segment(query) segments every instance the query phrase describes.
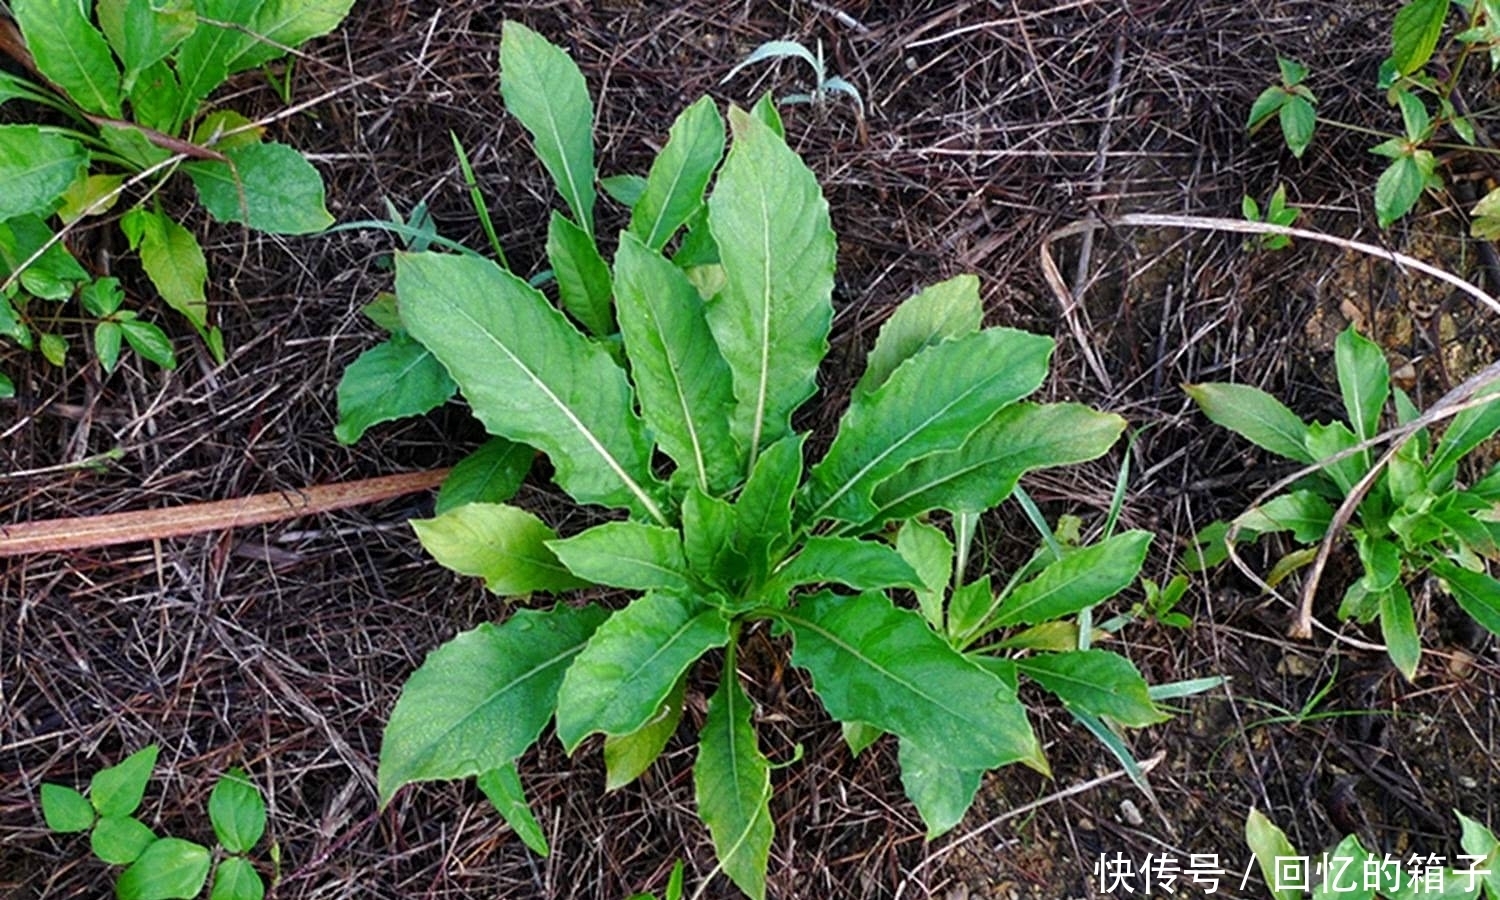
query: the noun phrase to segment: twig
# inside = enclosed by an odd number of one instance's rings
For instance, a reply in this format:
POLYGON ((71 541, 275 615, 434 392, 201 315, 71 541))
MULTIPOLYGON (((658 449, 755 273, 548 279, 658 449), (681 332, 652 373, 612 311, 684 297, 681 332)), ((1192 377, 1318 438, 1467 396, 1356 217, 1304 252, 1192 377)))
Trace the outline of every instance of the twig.
POLYGON ((185 536, 193 534, 275 522, 382 501, 432 488, 440 484, 450 470, 443 469, 309 487, 302 490, 260 494, 236 499, 195 504, 164 509, 129 512, 0 526, 0 557, 66 551, 185 536))

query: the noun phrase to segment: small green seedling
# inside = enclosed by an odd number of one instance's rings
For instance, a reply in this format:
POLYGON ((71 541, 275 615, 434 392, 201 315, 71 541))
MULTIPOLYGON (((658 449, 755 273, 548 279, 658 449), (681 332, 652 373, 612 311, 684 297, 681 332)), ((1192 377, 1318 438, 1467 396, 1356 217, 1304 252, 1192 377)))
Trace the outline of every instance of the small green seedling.
POLYGON ((757 62, 792 57, 805 61, 812 69, 814 76, 814 86, 810 92, 798 92, 785 95, 779 102, 783 104, 808 104, 821 107, 830 93, 841 93, 852 98, 856 105, 861 121, 864 116, 864 105, 858 89, 841 77, 827 75, 822 42, 818 41, 815 55, 799 42, 790 40, 773 40, 762 44, 731 70, 720 83, 726 83, 743 69, 757 62))
POLYGON ((412 523, 425 548, 442 564, 517 600, 584 590, 592 602, 545 602, 477 627, 436 648, 406 682, 384 734, 378 774, 381 805, 410 783, 472 777, 506 822, 538 854, 549 850, 521 783, 521 760, 550 724, 570 755, 601 734, 608 790, 640 777, 679 730, 695 665, 707 656, 718 676, 697 741, 694 792, 724 873, 749 896, 762 900, 772 840, 772 757, 797 751, 762 746, 737 654, 745 637, 759 631, 786 645, 856 752, 887 733, 897 739, 904 786, 934 837, 960 821, 986 771, 1014 763, 1048 769, 1018 690, 1022 677, 1043 686, 1128 759, 1118 728, 1146 725, 1164 717, 1143 677, 1125 657, 1090 646, 1089 611, 1135 581, 1152 535, 1133 530, 1088 544, 1042 526, 1044 548, 999 589, 966 571, 977 516, 1009 498, 1024 472, 1097 458, 1116 442, 1125 421, 1077 404, 1026 402, 1046 379, 1053 341, 1009 328, 984 328, 978 278, 966 274, 924 289, 901 305, 881 330, 847 409, 820 460, 808 460, 809 434, 792 429, 793 415, 814 393, 833 318, 835 238, 817 178, 787 145, 770 99, 724 117, 708 97, 682 112, 647 176, 605 182, 631 213, 609 263, 597 243, 592 104, 583 75, 563 51, 512 21, 501 39, 502 96, 526 129, 567 210, 551 214, 546 245, 556 300, 505 266, 503 254, 397 253, 394 308, 380 307, 391 337, 352 365, 340 394, 342 440, 390 417, 423 412, 457 389, 494 439, 457 467, 440 494, 438 515, 412 523), (539 453, 550 458, 555 484, 581 508, 552 524, 508 501, 539 453), (614 511, 591 528, 585 505, 614 511), (607 587, 624 606, 600 605, 607 587))
POLYGON ((1366 848, 1355 834, 1349 834, 1322 854, 1299 854, 1283 831, 1262 812, 1252 808, 1244 828, 1245 838, 1272 900, 1300 900, 1309 895, 1317 900, 1421 900, 1479 900, 1500 900, 1500 844, 1489 827, 1454 810, 1461 827, 1460 845, 1464 852, 1454 859, 1461 866, 1446 866, 1441 856, 1379 854, 1366 848))
POLYGON ((92 853, 106 864, 126 867, 115 883, 118 900, 186 900, 199 896, 212 873, 211 900, 261 900, 266 891, 261 876, 247 856, 261 840, 266 825, 266 807, 260 794, 241 769, 230 769, 218 782, 209 797, 209 818, 220 848, 216 854, 201 844, 173 837, 158 837, 150 827, 135 817, 157 759, 158 749, 154 744, 93 775, 87 795, 64 785, 45 783, 41 789, 41 806, 47 826, 57 833, 89 832, 92 853))
MULTIPOLYGON (((1286 185, 1279 185, 1271 196, 1263 216, 1260 206, 1252 196, 1245 195, 1242 200, 1242 213, 1247 221, 1260 222, 1286 227, 1293 225, 1301 212, 1299 208, 1286 205, 1286 185)), ((1258 237, 1258 245, 1264 250, 1280 250, 1290 245, 1291 239, 1289 235, 1281 234, 1263 234, 1258 237)))
MULTIPOLYGON (((1347 588, 1338 615, 1365 623, 1378 619, 1391 660, 1408 679, 1414 679, 1421 651, 1412 598, 1430 576, 1481 626, 1500 635, 1500 583, 1486 569, 1500 558, 1500 465, 1466 486, 1460 476, 1461 462, 1500 430, 1500 398, 1457 413, 1436 442, 1424 427, 1400 447, 1358 506, 1348 530, 1364 572, 1347 588)), ((1277 564, 1269 580, 1276 581, 1315 558, 1310 546, 1323 540, 1331 526, 1335 509, 1376 464, 1373 449, 1355 447, 1376 437, 1388 403, 1398 425, 1414 421, 1419 414, 1406 394, 1392 383, 1383 350, 1350 328, 1337 337, 1334 360, 1348 422, 1305 423, 1271 395, 1250 386, 1230 384, 1187 385, 1185 390, 1211 420, 1242 435, 1256 445, 1299 464, 1320 467, 1289 491, 1245 512, 1231 524, 1217 523, 1199 535, 1195 555, 1200 566, 1218 564, 1226 555, 1224 540, 1233 530, 1246 539, 1283 531, 1307 548, 1291 552, 1277 564)))
MULTIPOLYGON (((167 369, 177 364, 165 333, 122 305, 125 296, 112 278, 102 285, 77 261, 62 239, 74 224, 115 210, 123 235, 161 299, 198 331, 217 360, 225 357, 221 332, 210 323, 205 256, 194 233, 163 209, 158 193, 175 173, 186 175, 211 218, 279 235, 319 232, 332 221, 324 206, 324 185, 315 168, 291 147, 264 139, 266 129, 227 109, 217 109, 206 100, 232 74, 280 59, 291 49, 338 26, 353 0, 282 0, 272 3, 195 4, 189 0, 105 0, 83 3, 60 0, 10 0, 15 25, 0 19, 0 48, 15 58, 24 74, 0 71, 0 104, 17 103, 20 122, 0 128, 0 335, 61 367, 70 347, 54 329, 60 304, 76 296, 96 320, 95 351, 106 373, 117 367, 123 345, 167 369)), ((0 374, 0 396, 14 392, 14 383, 0 374)))

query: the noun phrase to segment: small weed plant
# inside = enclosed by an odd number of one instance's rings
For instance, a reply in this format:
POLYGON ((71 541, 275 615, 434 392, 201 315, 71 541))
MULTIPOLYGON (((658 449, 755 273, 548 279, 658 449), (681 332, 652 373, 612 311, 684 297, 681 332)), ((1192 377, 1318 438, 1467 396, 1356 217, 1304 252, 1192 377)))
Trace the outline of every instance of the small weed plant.
POLYGON ((1461 827, 1460 845, 1463 851, 1455 860, 1461 866, 1446 866, 1441 856, 1379 854, 1364 847, 1356 834, 1347 835, 1333 847, 1318 855, 1299 854, 1283 831, 1262 812, 1252 809, 1244 828, 1245 837, 1273 900, 1301 900, 1309 895, 1317 900, 1336 898, 1340 900, 1415 900, 1419 898, 1442 898, 1448 900, 1500 900, 1500 843, 1486 825, 1454 810, 1461 827))
POLYGON ((680 727, 695 663, 719 678, 697 736, 694 790, 724 873, 749 896, 763 898, 772 839, 772 769, 739 668, 739 646, 755 630, 783 638, 856 753, 885 733, 896 737, 904 786, 934 837, 960 821, 987 770, 1017 762, 1048 771, 1018 690, 1027 679, 1123 747, 1113 729, 1147 725, 1164 717, 1143 677, 1125 657, 1090 644, 1109 635, 1088 625, 1090 609, 1135 581, 1152 536, 1137 530, 1079 540, 1077 519, 1043 530, 1042 547, 1001 585, 967 575, 976 517, 1008 498, 1025 471, 1097 458, 1118 439, 1124 420, 1075 404, 1026 402, 1047 376, 1052 340, 1008 328, 983 328, 977 278, 959 275, 907 300, 883 327, 830 445, 808 468, 809 435, 792 429, 793 414, 813 395, 833 316, 834 231, 815 177, 785 143, 771 102, 722 116, 707 97, 684 110, 646 177, 611 182, 632 209, 610 265, 596 242, 592 106, 582 75, 566 54, 526 28, 507 21, 501 44, 502 91, 508 108, 527 129, 569 212, 552 214, 546 244, 560 306, 505 266, 471 254, 399 252, 393 304, 377 313, 393 335, 352 366, 341 395, 343 438, 381 420, 441 404, 456 388, 495 438, 457 468, 440 496, 438 516, 413 523, 424 547, 449 569, 482 578, 501 597, 578 594, 578 601, 534 605, 463 633, 432 652, 406 683, 384 734, 377 777, 382 806, 409 783, 472 777, 519 836, 539 853, 549 849, 525 797, 518 761, 549 725, 570 755, 600 734, 609 790, 630 783, 653 762, 680 727), (612 511, 608 521, 562 536, 534 513, 508 503, 538 450, 551 461, 555 483, 579 504, 612 511), (598 604, 601 586, 632 598, 616 611, 598 604))
MULTIPOLYGON (((1494 152, 1479 118, 1483 111, 1468 109, 1460 91, 1463 73, 1476 58, 1484 60, 1492 75, 1500 64, 1500 3, 1495 0, 1410 0, 1398 10, 1391 27, 1391 54, 1380 66, 1376 84, 1390 106, 1399 109, 1401 130, 1369 149, 1390 161, 1375 185, 1374 202, 1380 226, 1387 227, 1411 211, 1425 190, 1445 187, 1434 150, 1468 149, 1474 152, 1494 152), (1452 30, 1446 25, 1456 10, 1463 24, 1452 30), (1450 134, 1462 143, 1442 143, 1450 134)), ((1306 66, 1292 59, 1278 58, 1279 82, 1265 89, 1253 103, 1246 125, 1252 134, 1275 119, 1287 146, 1298 159, 1307 151, 1319 122, 1336 127, 1351 127, 1317 117, 1317 97, 1308 84, 1311 74, 1306 66)), ((1498 189, 1483 199, 1472 212, 1471 230, 1476 238, 1493 239, 1500 234, 1500 193, 1498 189)))
MULTIPOLYGON (((26 75, 0 71, 0 103, 22 102, 21 123, 0 125, 0 282, 0 335, 62 366, 70 349, 54 327, 63 314, 60 304, 77 296, 94 321, 93 349, 105 371, 113 371, 125 346, 164 368, 176 367, 171 343, 161 329, 126 307, 118 280, 94 275, 71 254, 54 229, 116 211, 121 231, 162 300, 197 329, 217 359, 223 359, 222 335, 210 322, 205 286, 208 266, 194 233, 163 210, 157 192, 179 170, 192 182, 202 205, 213 218, 276 234, 315 233, 330 224, 321 176, 299 153, 284 144, 264 140, 264 130, 232 111, 204 102, 232 74, 272 62, 308 40, 333 30, 352 6, 351 0, 274 0, 262 3, 178 0, 10 0, 9 9, 19 30, 0 19, 0 46, 20 61, 26 75)), ((14 393, 14 383, 0 372, 0 396, 14 393)))
POLYGON ((247 856, 263 838, 266 821, 265 801, 241 769, 232 769, 222 776, 210 794, 207 812, 219 846, 214 850, 181 838, 157 836, 149 826, 135 817, 157 759, 158 748, 152 744, 116 765, 97 772, 91 779, 87 795, 67 786, 48 783, 41 788, 41 804, 47 826, 59 834, 89 832, 92 853, 106 864, 126 867, 116 880, 115 893, 120 900, 190 900, 200 894, 212 875, 211 900, 261 900, 266 891, 261 876, 247 856))
MULTIPOLYGON (((1362 576, 1347 587, 1338 615, 1365 623, 1377 620, 1392 662, 1409 680, 1415 677, 1421 653, 1411 593, 1432 576, 1466 613, 1491 633, 1500 634, 1500 584, 1487 569, 1500 558, 1500 525, 1495 512, 1500 499, 1500 465, 1465 486, 1459 472, 1467 457, 1500 430, 1500 398, 1456 414, 1436 441, 1424 427, 1400 447, 1360 501, 1348 529, 1362 567, 1362 576)), ((1398 425, 1416 421, 1420 414, 1403 391, 1391 384, 1387 361, 1380 347, 1349 328, 1335 340, 1335 365, 1348 422, 1306 424, 1273 396, 1250 386, 1230 384, 1187 385, 1187 392, 1212 421, 1243 436, 1261 448, 1299 464, 1319 467, 1287 492, 1245 512, 1230 525, 1218 522, 1199 536, 1205 547, 1200 563, 1215 564, 1225 557, 1224 539, 1231 529, 1247 538, 1286 531, 1300 545, 1322 542, 1332 525, 1336 508, 1376 466, 1375 449, 1358 446, 1376 437, 1388 405, 1398 425)), ((1315 558, 1308 545, 1279 560, 1268 579, 1273 585, 1315 558)))
POLYGON ((832 93, 842 93, 852 99, 862 120, 864 113, 864 104, 861 94, 855 86, 842 77, 827 73, 822 42, 817 43, 815 52, 809 50, 802 43, 791 40, 773 40, 761 44, 727 74, 721 82, 727 82, 746 67, 759 62, 785 58, 795 58, 803 60, 811 68, 814 80, 812 90, 805 92, 794 92, 786 95, 779 101, 783 104, 806 104, 820 107, 832 93))

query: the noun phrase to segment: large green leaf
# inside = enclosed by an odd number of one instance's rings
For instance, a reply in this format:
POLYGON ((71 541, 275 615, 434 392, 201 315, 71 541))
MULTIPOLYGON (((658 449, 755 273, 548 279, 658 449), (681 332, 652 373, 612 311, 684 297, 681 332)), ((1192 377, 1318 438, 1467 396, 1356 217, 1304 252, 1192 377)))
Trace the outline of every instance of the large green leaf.
POLYGON ((720 686, 710 701, 707 717, 699 738, 699 754, 693 770, 699 815, 709 828, 722 869, 740 889, 755 900, 763 900, 770 845, 775 831, 768 807, 771 794, 769 760, 760 752, 752 719, 752 705, 740 685, 731 652, 721 677, 720 686))
MULTIPOLYGON (((127 97, 129 101, 131 118, 136 124, 166 132, 173 128, 175 116, 182 103, 182 90, 176 75, 171 66, 165 61, 159 61, 139 72, 127 97)), ((257 140, 256 133, 252 131, 228 140, 257 140)))
POLYGON ((99 0, 96 7, 99 23, 111 46, 124 65, 124 74, 121 84, 121 90, 129 95, 140 73, 162 60, 192 33, 197 24, 196 14, 192 0, 155 0, 145 3, 128 0, 99 0))
POLYGON ((500 53, 501 91, 506 107, 533 136, 536 154, 553 179, 578 224, 590 236, 594 235, 595 175, 592 135, 592 106, 583 75, 567 54, 537 33, 510 19, 503 24, 500 53))
POLYGON ((903 738, 899 744, 898 758, 903 788, 907 796, 917 808, 927 829, 926 838, 930 841, 949 831, 960 822, 972 803, 983 778, 983 770, 953 768, 942 753, 926 750, 903 738))
POLYGON ((537 822, 528 802, 515 765, 511 762, 478 775, 476 783, 507 824, 533 852, 545 857, 549 854, 549 848, 543 830, 537 822))
POLYGON ((1392 27, 1392 58, 1400 75, 1408 75, 1420 69, 1431 57, 1438 43, 1449 8, 1449 0, 1412 0, 1397 12, 1392 27))
POLYGON ((941 529, 917 519, 910 519, 902 525, 896 539, 896 549, 918 575, 922 585, 915 590, 919 608, 925 618, 935 630, 944 630, 944 598, 953 573, 954 549, 952 543, 941 529))
POLYGON ((408 679, 388 722, 381 747, 378 775, 380 803, 384 807, 400 787, 418 781, 461 778, 489 772, 511 763, 535 741, 556 707, 557 692, 567 668, 609 613, 596 606, 576 608, 561 604, 547 612, 520 610, 501 625, 486 623, 461 634, 433 652, 408 679))
POLYGON ((207 326, 207 301, 204 288, 207 277, 206 259, 196 237, 188 230, 161 212, 137 206, 121 217, 121 228, 133 249, 139 249, 142 267, 165 301, 202 331, 207 326))
MULTIPOLYGON (((0 223, 0 274, 8 277, 29 260, 29 265, 19 274, 22 290, 34 297, 49 300, 65 300, 81 287, 90 282, 91 277, 38 216, 24 215, 0 223)), ((0 308, 0 333, 14 338, 24 346, 30 348, 30 333, 21 320, 15 317, 8 302, 0 308)))
POLYGON ((859 525, 871 520, 879 510, 872 498, 875 486, 913 461, 932 454, 960 448, 968 438, 1004 406, 1035 390, 1045 377, 1053 343, 1049 338, 999 327, 931 346, 898 367, 880 387, 868 394, 856 395, 839 425, 838 433, 826 456, 810 472, 807 503, 810 519, 832 518, 859 525))
POLYGON ((613 288, 609 267, 600 255, 592 236, 555 210, 550 217, 546 250, 557 282, 561 305, 594 335, 600 337, 609 336, 614 330, 610 301, 613 288))
POLYGON ((271 142, 237 146, 223 152, 230 162, 203 161, 187 163, 183 166, 196 187, 203 206, 218 221, 244 224, 256 230, 275 234, 298 235, 322 231, 334 221, 324 206, 324 186, 318 171, 294 149, 283 144, 271 142))
POLYGON ((1219 383, 1205 383, 1194 385, 1184 385, 1184 390, 1200 407, 1210 420, 1239 434, 1258 446, 1285 458, 1309 464, 1315 460, 1306 448, 1307 425, 1286 407, 1268 393, 1247 385, 1219 383))
POLYGON ((1135 580, 1153 536, 1148 532, 1132 529, 1096 544, 1077 550, 1052 563, 1034 578, 1017 586, 1008 596, 991 623, 994 628, 1022 624, 1032 625, 1071 615, 1111 597, 1135 580))
POLYGON ((6 187, 0 193, 0 221, 28 214, 47 216, 56 208, 66 191, 85 174, 88 163, 88 153, 76 140, 56 134, 43 132, 36 125, 0 125, 0 183, 6 187))
POLYGON ((266 827, 266 804, 258 789, 252 784, 242 769, 232 768, 221 777, 210 794, 208 808, 210 819, 216 836, 223 847, 232 853, 249 853, 260 840, 266 827))
POLYGON ((730 434, 729 416, 734 400, 729 367, 716 348, 698 292, 678 268, 628 233, 622 233, 615 259, 616 291, 621 331, 643 415, 661 447, 705 493, 725 489, 742 472, 738 450, 730 434))
POLYGON ((653 162, 641 196, 633 206, 629 230, 647 248, 659 252, 700 206, 709 180, 723 155, 725 143, 724 123, 711 96, 704 96, 683 111, 671 127, 667 143, 653 162))
POLYGON ((573 574, 595 583, 636 590, 661 590, 679 593, 689 593, 694 587, 693 575, 689 572, 678 530, 629 521, 603 523, 566 539, 549 541, 547 545, 573 574))
POLYGON ((923 582, 911 565, 890 545, 875 541, 816 535, 807 539, 799 553, 786 562, 771 579, 776 591, 803 585, 837 583, 859 590, 875 590, 891 587, 920 588, 923 582))
POLYGON ((1017 659, 1016 667, 1069 705, 1099 716, 1108 716, 1126 727, 1142 727, 1168 719, 1150 699, 1146 682, 1134 665, 1124 657, 1109 651, 1090 649, 1056 653, 1045 653, 1017 659))
POLYGON ((115 893, 119 900, 191 900, 201 891, 210 871, 211 857, 207 848, 195 843, 167 836, 148 845, 135 862, 120 875, 115 886, 115 893))
MULTIPOLYGON (((1326 460, 1351 450, 1360 442, 1344 422, 1334 421, 1329 423, 1315 422, 1308 426, 1306 444, 1309 453, 1317 460, 1326 460)), ((1357 453, 1351 453, 1323 466, 1323 472, 1346 496, 1368 470, 1368 463, 1357 453)))
POLYGON ((531 513, 516 507, 495 503, 469 503, 449 510, 431 519, 415 519, 410 522, 424 547, 442 565, 458 573, 485 578, 487 589, 501 596, 520 596, 536 591, 558 592, 587 584, 569 572, 546 545, 557 536, 552 530, 531 513))
POLYGON ((201 101, 230 75, 229 63, 255 44, 255 38, 246 30, 265 0, 194 0, 200 19, 198 26, 179 46, 175 55, 175 66, 181 80, 180 106, 173 118, 172 128, 164 129, 175 134, 193 115, 201 101))
POLYGON ((660 593, 643 596, 612 616, 597 632, 569 669, 559 692, 557 707, 557 735, 570 755, 589 734, 624 735, 635 732, 653 718, 687 668, 709 649, 722 646, 728 641, 730 624, 717 609, 706 608, 700 602, 660 593))
POLYGON ((803 458, 802 453, 805 435, 793 435, 785 438, 769 447, 756 462, 734 506, 738 522, 737 533, 753 579, 758 581, 766 576, 772 553, 778 552, 790 543, 793 499, 801 480, 803 458))
POLYGON ((558 483, 580 502, 628 507, 665 524, 666 518, 653 495, 658 486, 650 467, 651 444, 641 421, 633 412, 632 393, 624 372, 612 361, 606 349, 582 336, 540 293, 487 259, 424 253, 398 255, 396 285, 402 319, 409 331, 442 361, 488 432, 542 449, 554 463, 558 483))
POLYGON ((1019 761, 1041 761, 1041 751, 1016 695, 998 677, 953 650, 916 612, 895 607, 888 598, 876 592, 847 597, 824 593, 803 599, 795 609, 777 614, 794 636, 793 664, 810 671, 820 701, 835 720, 864 722, 907 739, 926 752, 943 756, 951 765, 966 769, 985 769, 1019 761))
POLYGON ((534 448, 498 437, 492 438, 456 465, 440 487, 435 506, 435 512, 440 515, 465 504, 478 502, 493 503, 504 503, 513 497, 529 472, 536 454, 534 448))
POLYGON ((683 712, 686 677, 680 679, 656 713, 648 722, 630 734, 606 737, 603 752, 606 768, 606 791, 615 790, 635 780, 656 760, 676 730, 683 712))
POLYGON ((1353 431, 1362 440, 1372 439, 1379 430, 1381 412, 1389 395, 1389 368, 1382 349, 1376 344, 1357 333, 1352 326, 1339 335, 1335 343, 1335 357, 1337 374, 1344 405, 1353 431))
POLYGON ((130 755, 116 765, 100 770, 91 778, 89 796, 94 807, 102 816, 127 816, 132 814, 140 804, 158 756, 158 746, 150 745, 130 755))
POLYGON ((1009 406, 977 430, 959 449, 926 457, 911 464, 877 486, 873 497, 878 510, 871 522, 907 519, 932 509, 977 513, 990 509, 1008 497, 1021 476, 1032 469, 1084 462, 1102 455, 1115 442, 1127 423, 1117 415, 1100 413, 1076 403, 1038 405, 1019 403, 1009 406))
POLYGON ((867 358, 865 371, 855 390, 857 394, 870 392, 881 386, 899 365, 929 346, 978 331, 983 315, 978 278, 971 274, 964 274, 928 287, 902 303, 881 328, 874 347, 867 358))
POLYGON ((1412 153, 1400 155, 1392 161, 1377 179, 1374 197, 1378 224, 1385 229, 1412 210, 1420 199, 1432 176, 1435 160, 1430 151, 1418 150, 1412 153))
MULTIPOLYGON (((9 5, 37 67, 48 80, 64 91, 81 108, 92 113, 118 118, 121 114, 120 75, 105 38, 91 23, 88 15, 89 5, 75 0, 13 0, 9 5)), ((15 183, 7 179, 7 188, 15 183)))
POLYGON ((732 429, 752 467, 761 449, 790 433, 790 413, 815 392, 815 372, 826 351, 831 318, 835 243, 827 208, 814 175, 785 143, 763 124, 735 107, 728 114, 735 138, 708 203, 710 228, 717 244, 727 284, 708 306, 707 319, 722 353, 731 367, 736 404, 732 429))
MULTIPOLYGON (((1446 467, 1454 465, 1471 451, 1500 430, 1500 397, 1492 401, 1460 412, 1451 419, 1439 442, 1428 469, 1434 473, 1446 467)), ((1485 388, 1479 396, 1492 396, 1500 393, 1500 383, 1485 388)))
POLYGON ((341 444, 354 444, 372 425, 426 413, 440 406, 453 396, 457 387, 434 355, 418 342, 403 334, 396 334, 387 340, 367 350, 344 370, 337 389, 338 421, 333 432, 341 444))

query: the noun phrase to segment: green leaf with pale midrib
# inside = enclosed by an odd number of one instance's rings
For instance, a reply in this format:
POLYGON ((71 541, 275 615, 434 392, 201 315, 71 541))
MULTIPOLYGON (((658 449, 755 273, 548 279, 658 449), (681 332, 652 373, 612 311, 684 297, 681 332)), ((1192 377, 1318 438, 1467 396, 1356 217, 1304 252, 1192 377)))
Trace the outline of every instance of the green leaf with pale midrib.
POLYGON ((633 206, 629 230, 648 248, 659 252, 701 204, 709 180, 722 157, 725 143, 724 126, 712 97, 704 96, 681 113, 671 127, 667 143, 653 162, 639 199, 633 206))
POLYGON ((561 303, 566 310, 596 337, 606 337, 614 331, 611 307, 612 286, 609 267, 600 255, 592 237, 569 219, 554 211, 550 216, 546 248, 548 258, 552 265, 561 303))
POLYGON ((923 584, 917 572, 895 549, 886 544, 852 538, 813 536, 804 541, 800 551, 777 572, 771 581, 781 590, 803 585, 837 583, 859 590, 871 590, 891 587, 918 588, 923 584))
POLYGON ((661 447, 705 492, 723 491, 741 472, 740 453, 730 434, 729 416, 734 400, 730 370, 714 343, 697 290, 674 265, 639 242, 632 234, 622 232, 615 260, 616 288, 620 327, 643 414, 661 447))
POLYGON ((731 652, 727 658, 719 689, 710 700, 707 718, 700 736, 699 754, 694 767, 695 792, 700 816, 710 830, 723 871, 751 897, 760 900, 765 894, 765 875, 774 828, 769 811, 770 787, 770 764, 757 745, 750 701, 741 688, 731 652))
POLYGON ((928 752, 940 754, 957 768, 986 769, 1017 761, 1040 759, 1040 750, 1021 705, 1000 679, 956 652, 914 612, 897 608, 882 594, 868 593, 849 598, 824 593, 802 599, 796 609, 776 614, 795 636, 793 664, 808 670, 813 676, 816 692, 831 716, 841 721, 862 721, 910 740, 928 752))
POLYGON ((536 591, 558 592, 587 584, 569 572, 546 545, 557 535, 533 514, 516 507, 498 503, 473 502, 452 508, 431 519, 412 519, 410 523, 424 547, 440 564, 458 573, 485 578, 487 589, 500 596, 520 596, 536 591))
POLYGON ((790 413, 815 392, 815 372, 826 351, 831 318, 835 246, 826 203, 814 176, 790 148, 767 127, 735 107, 729 115, 735 139, 708 203, 708 224, 718 246, 726 280, 725 288, 708 304, 706 318, 732 374, 736 403, 732 430, 751 466, 762 448, 790 433, 790 413))
POLYGON ((697 582, 688 568, 680 535, 677 530, 628 521, 604 523, 567 539, 549 541, 547 545, 572 573, 594 583, 639 590, 659 589, 679 593, 688 593, 697 582))
POLYGON ((536 447, 552 458, 558 483, 578 501, 634 509, 664 524, 666 518, 653 494, 658 488, 650 467, 651 445, 642 423, 632 410, 632 394, 624 372, 612 361, 603 347, 586 339, 534 288, 485 259, 429 254, 398 254, 396 284, 402 318, 411 334, 438 356, 490 433, 536 447))
POLYGON ((461 634, 431 653, 425 663, 409 677, 387 724, 381 748, 378 776, 380 803, 386 806, 397 789, 411 782, 473 776, 502 767, 524 752, 536 739, 555 709, 557 692, 567 668, 609 613, 596 606, 577 608, 560 605, 547 612, 521 610, 499 626, 488 623, 461 634))
POLYGON ((119 118, 121 114, 120 97, 120 76, 105 38, 88 19, 85 6, 75 0, 13 0, 10 5, 36 66, 47 79, 65 92, 80 107, 88 112, 119 118))
POLYGON ((868 393, 880 387, 901 363, 930 346, 978 331, 983 315, 978 278, 971 274, 964 274, 928 287, 902 303, 881 328, 874 347, 867 358, 865 371, 855 389, 856 394, 868 393))
POLYGON ((1306 449, 1307 425, 1276 399, 1264 391, 1246 385, 1217 383, 1184 385, 1185 391, 1214 423, 1236 432, 1258 446, 1278 455, 1298 462, 1311 463, 1315 461, 1311 453, 1306 449))
POLYGON ((535 150, 573 214, 574 219, 590 237, 594 234, 595 174, 592 138, 592 106, 582 73, 566 53, 535 32, 513 20, 504 22, 500 49, 501 91, 506 107, 533 136, 535 150))
POLYGON ((68 188, 85 173, 88 163, 88 155, 82 145, 67 137, 43 132, 36 125, 0 125, 0 181, 5 187, 0 193, 0 221, 30 214, 45 216, 52 212, 68 188))
POLYGON ((1009 595, 990 623, 990 628, 1019 624, 1035 624, 1070 615, 1110 597, 1131 583, 1138 573, 1153 536, 1148 532, 1133 529, 1091 546, 1080 549, 1051 564, 1035 578, 1016 587, 1009 595))
POLYGON ((728 641, 730 624, 716 609, 707 608, 699 601, 658 593, 641 597, 613 616, 591 639, 588 646, 571 665, 558 694, 557 735, 570 755, 589 734, 623 735, 635 732, 654 716, 682 674, 707 650, 724 645, 728 641))
POLYGON ((956 449, 1004 406, 1035 390, 1045 377, 1053 342, 1048 338, 999 327, 926 348, 897 367, 881 387, 868 394, 856 396, 840 422, 838 434, 824 459, 811 470, 808 494, 811 519, 832 518, 855 524, 867 522, 878 510, 871 497, 876 485, 910 462, 935 453, 956 449))
POLYGON ((930 842, 950 830, 960 822, 972 803, 982 780, 983 770, 955 768, 947 764, 942 754, 925 751, 907 739, 899 741, 898 759, 904 792, 916 807, 927 829, 926 838, 930 842))
POLYGON ((1093 714, 1107 716, 1128 727, 1143 727, 1168 718, 1151 701, 1146 682, 1132 663, 1124 657, 1108 651, 1091 649, 1037 655, 1016 660, 1017 668, 1063 700, 1067 704, 1093 714))
POLYGON ((244 224, 254 229, 273 234, 302 235, 322 231, 334 221, 325 206, 325 190, 320 174, 307 160, 289 146, 271 142, 248 144, 228 149, 223 154, 230 162, 204 161, 186 163, 183 167, 195 185, 204 208, 218 221, 244 224))

